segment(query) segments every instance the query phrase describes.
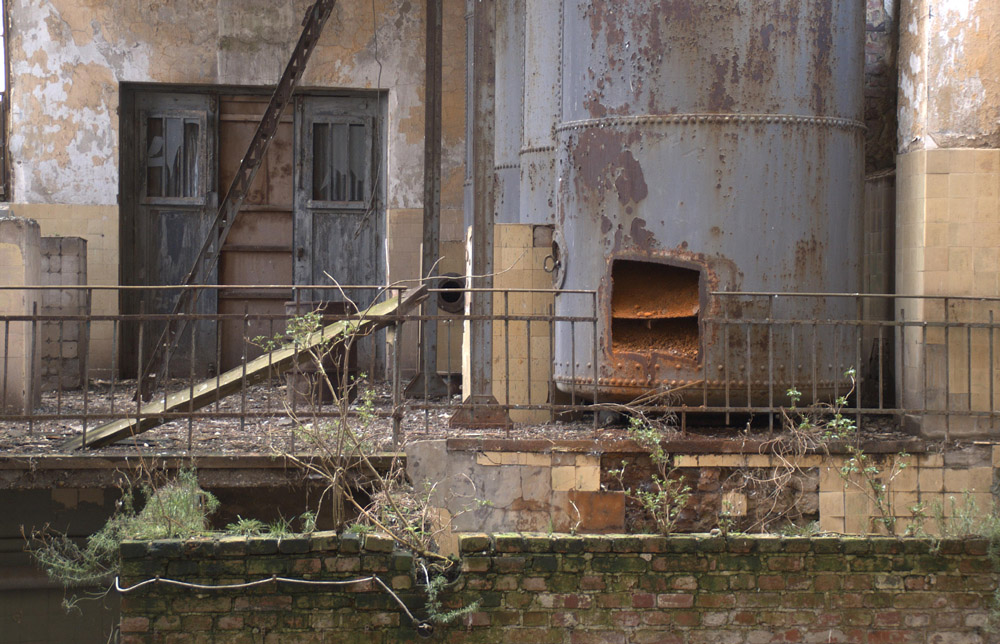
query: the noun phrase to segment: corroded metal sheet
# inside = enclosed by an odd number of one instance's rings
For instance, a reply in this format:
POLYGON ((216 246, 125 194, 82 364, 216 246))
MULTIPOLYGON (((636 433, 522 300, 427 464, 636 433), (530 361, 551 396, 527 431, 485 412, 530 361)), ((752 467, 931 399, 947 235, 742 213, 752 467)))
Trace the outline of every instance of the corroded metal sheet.
MULTIPOLYGON (((565 1, 563 19, 562 115, 556 130, 560 183, 556 224, 563 242, 564 289, 599 289, 597 339, 586 323, 556 327, 555 377, 564 389, 601 397, 628 397, 648 387, 707 381, 714 397, 723 379, 755 385, 774 370, 780 383, 815 381, 825 387, 838 380, 855 355, 855 339, 820 331, 810 350, 818 355, 815 368, 802 357, 805 345, 800 337, 799 357, 789 354, 790 338, 734 324, 745 318, 851 318, 837 300, 810 299, 779 303, 731 299, 725 308, 711 291, 779 291, 858 292, 863 153, 862 84, 864 6, 860 3, 815 0, 788 4, 634 0, 624 3, 565 1), (612 273, 615 260, 665 264, 698 273, 699 303, 690 323, 697 325, 697 350, 666 351, 652 340, 644 347, 612 342, 612 273)), ((573 296, 557 297, 557 315, 589 314, 590 305, 573 296)), ((646 273, 643 286, 661 298, 682 297, 646 273)), ((679 322, 648 322, 649 332, 677 333, 679 322)), ((629 322, 631 338, 641 340, 644 330, 629 322)))

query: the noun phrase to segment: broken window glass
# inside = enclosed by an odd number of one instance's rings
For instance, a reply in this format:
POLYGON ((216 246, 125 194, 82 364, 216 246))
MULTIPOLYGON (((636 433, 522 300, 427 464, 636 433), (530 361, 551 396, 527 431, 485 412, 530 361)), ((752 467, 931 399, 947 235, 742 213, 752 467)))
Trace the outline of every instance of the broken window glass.
POLYGON ((366 202, 367 196, 365 192, 369 161, 367 135, 367 129, 363 123, 339 122, 319 122, 313 124, 313 172, 312 199, 316 201, 343 202, 366 202))
POLYGON ((199 172, 200 124, 197 119, 184 117, 152 117, 147 118, 146 137, 146 196, 171 198, 198 197, 200 192, 199 172))

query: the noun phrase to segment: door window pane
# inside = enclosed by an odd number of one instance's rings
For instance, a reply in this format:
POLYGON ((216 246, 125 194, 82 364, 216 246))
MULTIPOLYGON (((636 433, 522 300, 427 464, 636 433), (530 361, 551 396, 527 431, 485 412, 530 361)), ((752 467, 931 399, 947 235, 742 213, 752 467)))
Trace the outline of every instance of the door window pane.
POLYGON ((197 119, 178 117, 149 117, 147 121, 146 142, 146 197, 199 197, 200 124, 197 119))
POLYGON ((348 202, 363 202, 367 199, 366 190, 366 178, 368 174, 369 158, 367 147, 367 133, 364 125, 357 123, 313 123, 313 172, 312 199, 319 201, 348 202))

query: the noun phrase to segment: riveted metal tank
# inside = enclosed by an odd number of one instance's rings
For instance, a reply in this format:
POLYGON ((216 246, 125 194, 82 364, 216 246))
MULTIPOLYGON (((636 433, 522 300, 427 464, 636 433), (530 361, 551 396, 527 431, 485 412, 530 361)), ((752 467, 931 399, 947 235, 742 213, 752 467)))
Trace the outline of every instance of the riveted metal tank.
MULTIPOLYGON (((599 292, 596 342, 589 323, 557 324, 554 376, 560 389, 605 399, 626 399, 656 388, 696 383, 691 398, 719 402, 728 379, 730 404, 766 388, 770 373, 776 391, 789 384, 832 391, 855 356, 855 339, 820 326, 814 339, 798 337, 797 355, 790 354, 789 328, 735 327, 724 333, 715 321, 773 317, 806 319, 853 318, 853 301, 816 299, 752 301, 711 297, 711 291, 859 292, 859 255, 863 184, 863 86, 864 4, 855 0, 804 0, 777 3, 752 0, 640 0, 587 2, 563 1, 561 111, 555 134, 559 175, 556 232, 560 265, 558 285, 565 289, 595 289, 599 292)), ((557 315, 590 315, 592 305, 586 296, 560 295, 555 302, 557 315)))

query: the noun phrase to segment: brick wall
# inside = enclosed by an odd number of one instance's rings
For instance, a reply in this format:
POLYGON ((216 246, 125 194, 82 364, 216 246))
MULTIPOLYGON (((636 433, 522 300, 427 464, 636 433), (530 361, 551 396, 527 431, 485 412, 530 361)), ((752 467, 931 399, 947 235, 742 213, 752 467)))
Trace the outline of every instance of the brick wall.
MULTIPOLYGON (((991 641, 986 629, 996 578, 986 554, 985 540, 945 541, 816 537, 812 538, 672 536, 467 535, 461 539, 462 574, 444 597, 449 608, 479 600, 479 609, 453 624, 436 628, 432 640, 452 642, 612 643, 919 642, 962 644, 991 641)), ((207 642, 391 642, 417 639, 413 625, 386 593, 370 583, 333 588, 268 584, 251 590, 207 592, 153 585, 126 595, 122 603, 123 644, 154 642, 196 644, 207 642)), ((422 593, 415 589, 411 554, 393 549, 389 539, 370 536, 363 541, 320 532, 311 538, 128 542, 122 546, 123 582, 127 586, 157 575, 190 582, 228 583, 278 575, 317 580, 351 579, 378 574, 415 613, 422 615, 422 593)))

